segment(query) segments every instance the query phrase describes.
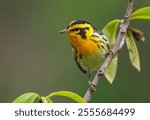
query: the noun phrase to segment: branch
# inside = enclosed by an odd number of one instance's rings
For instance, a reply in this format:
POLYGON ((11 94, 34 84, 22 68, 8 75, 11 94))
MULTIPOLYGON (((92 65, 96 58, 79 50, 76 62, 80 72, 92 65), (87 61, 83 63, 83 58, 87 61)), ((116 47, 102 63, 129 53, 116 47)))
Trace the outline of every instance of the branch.
MULTIPOLYGON (((130 22, 130 18, 135 0, 129 0, 126 12, 124 18, 123 22, 120 27, 120 28, 116 41, 115 45, 113 46, 111 51, 113 51, 109 53, 106 59, 100 68, 98 69, 96 74, 93 80, 92 79, 92 83, 95 87, 96 88, 98 84, 106 69, 112 60, 118 52, 123 46, 123 45, 125 45, 120 43, 124 43, 124 38, 128 27, 130 22)), ((86 102, 90 102, 91 101, 92 93, 95 91, 92 91, 90 87, 89 87, 86 92, 84 96, 84 98, 86 102)))

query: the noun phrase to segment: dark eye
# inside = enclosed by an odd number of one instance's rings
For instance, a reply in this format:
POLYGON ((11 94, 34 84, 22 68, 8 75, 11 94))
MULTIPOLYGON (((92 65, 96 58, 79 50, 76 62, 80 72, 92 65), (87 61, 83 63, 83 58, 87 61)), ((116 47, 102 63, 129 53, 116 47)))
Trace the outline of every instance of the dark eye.
POLYGON ((80 30, 80 28, 73 28, 75 29, 71 29, 70 31, 75 32, 79 32, 80 30))
POLYGON ((89 30, 89 27, 84 28, 88 30, 89 30))

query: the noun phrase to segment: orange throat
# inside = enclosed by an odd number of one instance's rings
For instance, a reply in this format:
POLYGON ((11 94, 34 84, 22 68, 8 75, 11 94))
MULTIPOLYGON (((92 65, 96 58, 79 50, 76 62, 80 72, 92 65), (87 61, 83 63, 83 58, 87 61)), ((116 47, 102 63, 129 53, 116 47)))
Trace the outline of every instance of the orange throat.
POLYGON ((79 54, 86 55, 97 52, 98 48, 97 50, 97 45, 92 41, 86 39, 82 39, 75 36, 69 36, 68 34, 69 38, 69 39, 71 43, 73 46, 74 47, 75 47, 79 54))

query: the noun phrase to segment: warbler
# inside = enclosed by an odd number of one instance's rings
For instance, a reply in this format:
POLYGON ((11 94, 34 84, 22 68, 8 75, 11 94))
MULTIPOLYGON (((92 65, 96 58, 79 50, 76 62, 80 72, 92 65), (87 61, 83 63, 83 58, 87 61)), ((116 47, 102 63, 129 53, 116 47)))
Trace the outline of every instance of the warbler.
POLYGON ((88 73, 90 77, 91 70, 92 71, 97 69, 101 66, 105 59, 108 53, 110 48, 109 46, 109 42, 108 40, 102 32, 92 26, 90 23, 83 20, 74 20, 69 23, 69 24, 65 29, 60 31, 60 33, 66 33, 69 39, 70 43, 72 47, 72 52, 75 60, 80 70, 84 73, 88 73))

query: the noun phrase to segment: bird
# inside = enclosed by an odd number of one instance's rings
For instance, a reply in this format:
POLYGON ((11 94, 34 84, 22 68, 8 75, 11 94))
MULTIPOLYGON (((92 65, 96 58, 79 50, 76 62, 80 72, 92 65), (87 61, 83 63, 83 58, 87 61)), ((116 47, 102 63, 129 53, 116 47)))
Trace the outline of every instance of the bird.
MULTIPOLYGON (((58 32, 61 33, 66 33, 69 39, 69 41, 72 47, 72 52, 77 65, 80 70, 84 73, 88 74, 90 79, 91 72, 99 68, 102 64, 106 58, 109 52, 110 48, 109 42, 105 35, 99 30, 94 27, 93 26, 92 24, 84 20, 74 20, 70 22, 69 23, 66 28, 58 32)), ((109 78, 109 76, 107 73, 105 76, 109 78)))

